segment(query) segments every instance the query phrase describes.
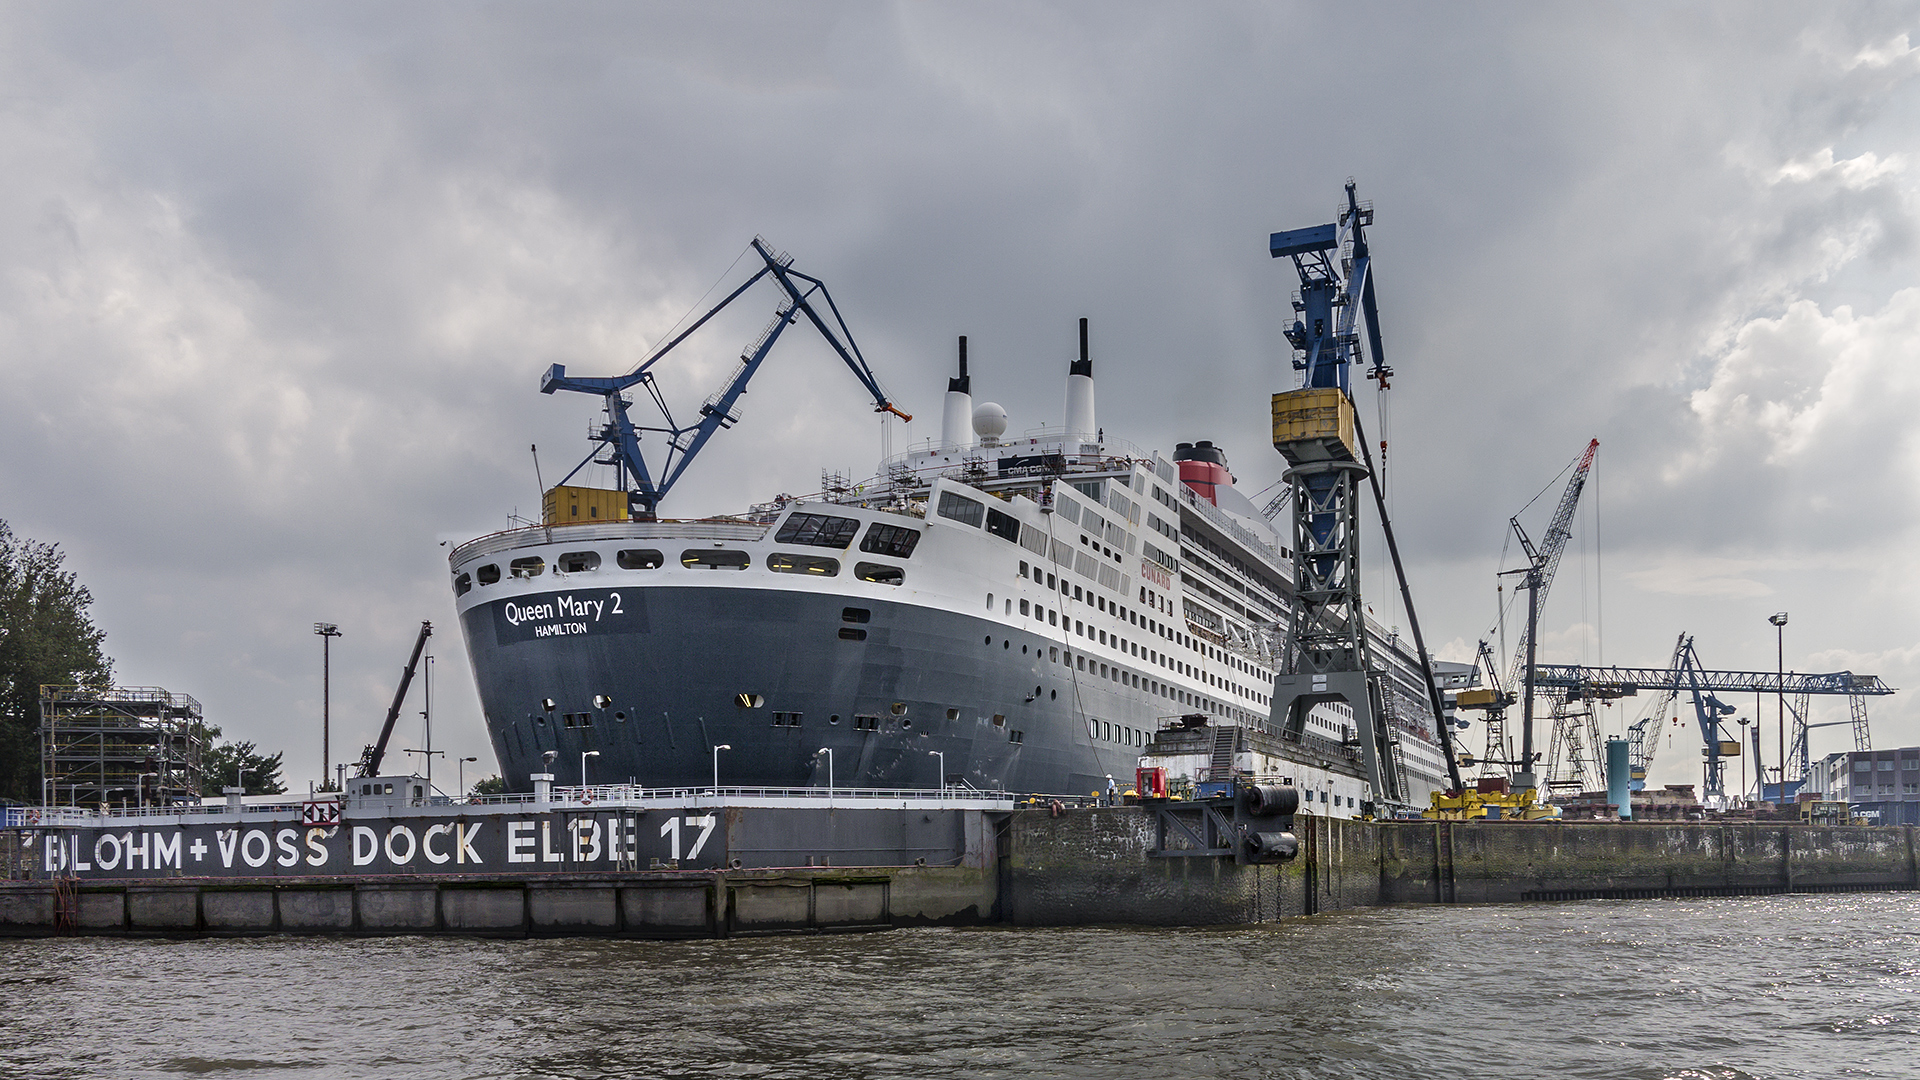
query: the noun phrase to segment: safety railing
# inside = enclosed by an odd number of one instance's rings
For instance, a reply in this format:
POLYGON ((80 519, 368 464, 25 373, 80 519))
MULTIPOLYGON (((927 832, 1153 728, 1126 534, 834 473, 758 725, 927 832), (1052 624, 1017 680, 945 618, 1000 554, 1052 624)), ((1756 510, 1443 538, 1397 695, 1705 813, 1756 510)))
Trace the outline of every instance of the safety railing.
POLYGON ((552 542, 643 539, 678 540, 703 539, 758 541, 765 536, 768 526, 760 523, 728 520, 680 521, 670 520, 555 524, 528 526, 489 534, 467 542, 454 549, 448 560, 457 564, 471 557, 552 542))

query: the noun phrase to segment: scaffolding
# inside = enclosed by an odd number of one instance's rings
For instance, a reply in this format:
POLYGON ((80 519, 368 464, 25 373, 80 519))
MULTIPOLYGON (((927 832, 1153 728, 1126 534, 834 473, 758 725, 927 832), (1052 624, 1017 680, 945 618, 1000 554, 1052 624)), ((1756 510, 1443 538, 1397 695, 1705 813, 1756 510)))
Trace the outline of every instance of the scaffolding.
POLYGON ((80 805, 147 806, 198 800, 202 789, 203 759, 210 745, 199 701, 158 687, 122 687, 102 689, 73 685, 42 685, 40 730, 43 772, 43 802, 48 805, 80 805))

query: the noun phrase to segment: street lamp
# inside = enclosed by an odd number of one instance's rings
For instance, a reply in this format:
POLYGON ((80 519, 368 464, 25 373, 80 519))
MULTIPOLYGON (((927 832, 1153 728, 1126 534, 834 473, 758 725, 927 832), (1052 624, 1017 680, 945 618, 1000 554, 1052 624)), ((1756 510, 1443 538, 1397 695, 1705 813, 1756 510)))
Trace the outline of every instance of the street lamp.
POLYGON ((1780 677, 1779 688, 1777 693, 1778 709, 1779 757, 1780 803, 1786 803, 1785 779, 1787 759, 1787 745, 1784 733, 1784 627, 1788 622, 1788 613, 1783 611, 1771 615, 1768 621, 1776 627, 1777 645, 1777 671, 1780 677))
POLYGON ((831 748, 822 748, 816 752, 816 757, 822 754, 826 755, 827 761, 829 782, 828 787, 829 796, 831 796, 834 787, 833 774, 833 756, 831 748))
POLYGON ((592 756, 600 756, 600 751, 596 750, 588 750, 581 753, 581 774, 582 778, 581 783, 582 788, 587 787, 587 774, 586 770, 587 766, 586 759, 592 756))
POLYGON ((459 772, 460 794, 463 799, 467 796, 467 790, 464 783, 464 763, 477 762, 477 757, 463 757, 457 759, 459 772))
POLYGON ((946 785, 946 776, 944 766, 944 752, 930 750, 927 751, 930 755, 935 756, 939 759, 940 774, 938 788, 944 792, 946 785))
POLYGON ((718 755, 720 751, 733 749, 729 744, 719 744, 712 747, 713 769, 713 790, 717 795, 718 785, 718 755))
MULTIPOLYGON (((1741 756, 1742 762, 1742 797, 1744 798, 1747 791, 1746 780, 1746 768, 1745 761, 1747 756, 1744 750, 1741 756)), ((1739 717, 1737 721, 1742 730, 1741 741, 1743 745, 1747 742, 1746 733, 1747 726, 1750 722, 1749 718, 1739 717)))
POLYGON ((327 772, 331 771, 330 764, 330 640, 342 635, 336 624, 316 622, 313 626, 313 632, 323 638, 323 758, 322 781, 325 782, 327 772))

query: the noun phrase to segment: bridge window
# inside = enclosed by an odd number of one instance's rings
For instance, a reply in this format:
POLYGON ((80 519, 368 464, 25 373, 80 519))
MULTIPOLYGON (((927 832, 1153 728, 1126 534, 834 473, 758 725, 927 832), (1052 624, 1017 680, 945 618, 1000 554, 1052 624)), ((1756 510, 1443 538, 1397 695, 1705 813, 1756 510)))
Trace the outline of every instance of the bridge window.
POLYGON ((1017 518, 997 510, 989 509, 986 514, 986 530, 992 534, 1016 543, 1019 539, 1020 524, 1017 518))
POLYGON ((478 568, 475 573, 478 583, 483 586, 498 583, 501 579, 501 570, 497 564, 487 564, 478 568))
POLYGON ((777 543, 788 543, 844 549, 852 542, 859 529, 858 519, 818 514, 793 513, 784 522, 774 538, 777 543))
POLYGON ((905 559, 911 556, 922 533, 916 529, 874 522, 868 529, 860 544, 860 550, 867 553, 877 554, 905 559))
POLYGON ((453 585, 456 596, 463 595, 473 589, 471 574, 463 572, 455 576, 453 585))
POLYGON ((538 556, 529 556, 513 560, 509 568, 511 576, 515 578, 531 578, 541 575, 545 569, 545 560, 538 556))
POLYGON ((652 549, 626 549, 618 552, 616 556, 617 565, 623 569, 632 570, 646 570, 660 567, 665 560, 661 551, 652 549))
POLYGON ((958 522, 980 528, 984 522, 985 510, 984 504, 949 491, 942 493, 938 504, 937 513, 941 516, 958 522))

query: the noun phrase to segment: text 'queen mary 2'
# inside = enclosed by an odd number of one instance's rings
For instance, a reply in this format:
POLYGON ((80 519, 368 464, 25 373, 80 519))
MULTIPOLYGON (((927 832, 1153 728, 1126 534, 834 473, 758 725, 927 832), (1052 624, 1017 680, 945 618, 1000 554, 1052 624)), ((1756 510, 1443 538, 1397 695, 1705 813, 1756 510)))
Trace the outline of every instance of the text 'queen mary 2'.
MULTIPOLYGON (((621 393, 635 379, 571 380, 556 366, 545 387, 606 394, 609 418, 599 438, 628 481, 623 492, 557 485, 547 495, 543 524, 479 537, 451 553, 452 585, 491 739, 509 787, 525 791, 540 771, 575 784, 583 752, 597 751, 588 780, 654 786, 706 786, 717 767, 726 787, 922 788, 962 782, 978 788, 1082 795, 1130 780, 1160 732, 1235 729, 1241 770, 1355 790, 1355 739, 1338 704, 1317 706, 1304 730, 1281 736, 1269 716, 1279 641, 1290 607, 1289 553, 1263 515, 1235 488, 1223 453, 1209 443, 1182 444, 1170 460, 1106 438, 1095 421, 1093 376, 1082 319, 1080 359, 1069 366, 1065 423, 1055 431, 1009 439, 999 405, 973 406, 962 338, 959 376, 948 383, 941 438, 884 462, 875 480, 720 518, 675 521, 654 516, 660 494, 640 457, 621 393)), ((844 347, 810 302, 825 291, 756 241, 769 275, 784 291, 776 320, 702 414, 707 434, 731 416, 735 397, 782 328, 809 318, 888 407, 841 323, 844 347)), ((1428 714, 1409 706, 1396 722, 1405 789, 1423 800, 1445 771, 1428 714)), ((1396 689, 1417 702, 1421 676, 1404 652, 1374 628, 1396 689)), ((705 435, 669 424, 670 440, 686 462, 705 435)))

